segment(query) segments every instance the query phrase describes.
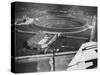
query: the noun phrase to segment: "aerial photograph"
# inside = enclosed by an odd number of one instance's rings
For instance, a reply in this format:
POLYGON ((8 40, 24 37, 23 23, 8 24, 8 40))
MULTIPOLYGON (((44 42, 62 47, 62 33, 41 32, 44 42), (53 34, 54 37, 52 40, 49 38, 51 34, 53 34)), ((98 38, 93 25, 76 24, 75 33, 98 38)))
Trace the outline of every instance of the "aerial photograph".
POLYGON ((97 53, 98 52, 97 45, 97 16, 98 18, 97 11, 97 7, 95 6, 85 6, 79 5, 59 4, 39 3, 29 2, 15 2, 11 3, 11 63, 11 71, 15 73, 22 73, 37 72, 41 72, 60 71, 81 70, 88 69, 96 69, 97 67, 97 58, 98 60, 97 53))

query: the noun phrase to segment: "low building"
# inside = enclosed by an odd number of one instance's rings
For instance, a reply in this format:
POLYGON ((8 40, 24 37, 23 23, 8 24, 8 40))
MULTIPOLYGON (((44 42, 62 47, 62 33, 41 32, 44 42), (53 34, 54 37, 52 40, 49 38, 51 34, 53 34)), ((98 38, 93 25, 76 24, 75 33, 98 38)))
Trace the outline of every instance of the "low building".
POLYGON ((55 41, 58 35, 56 34, 49 34, 41 32, 39 32, 34 36, 33 36, 27 40, 27 44, 30 48, 31 49, 35 48, 39 49, 43 49, 46 48, 55 41))

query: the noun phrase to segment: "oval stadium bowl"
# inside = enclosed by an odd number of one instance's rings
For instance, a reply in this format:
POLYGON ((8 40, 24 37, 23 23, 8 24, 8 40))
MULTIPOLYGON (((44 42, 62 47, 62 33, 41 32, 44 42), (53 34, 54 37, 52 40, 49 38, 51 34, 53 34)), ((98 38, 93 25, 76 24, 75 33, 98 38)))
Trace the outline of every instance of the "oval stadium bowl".
POLYGON ((39 29, 39 30, 53 32, 60 32, 71 33, 75 33, 80 32, 86 30, 87 30, 89 25, 88 26, 86 20, 82 19, 81 19, 77 17, 76 18, 71 16, 67 13, 61 12, 56 12, 56 14, 53 10, 52 12, 50 11, 45 14, 46 15, 39 16, 35 18, 34 19, 34 25, 31 24, 32 27, 35 27, 39 29))

